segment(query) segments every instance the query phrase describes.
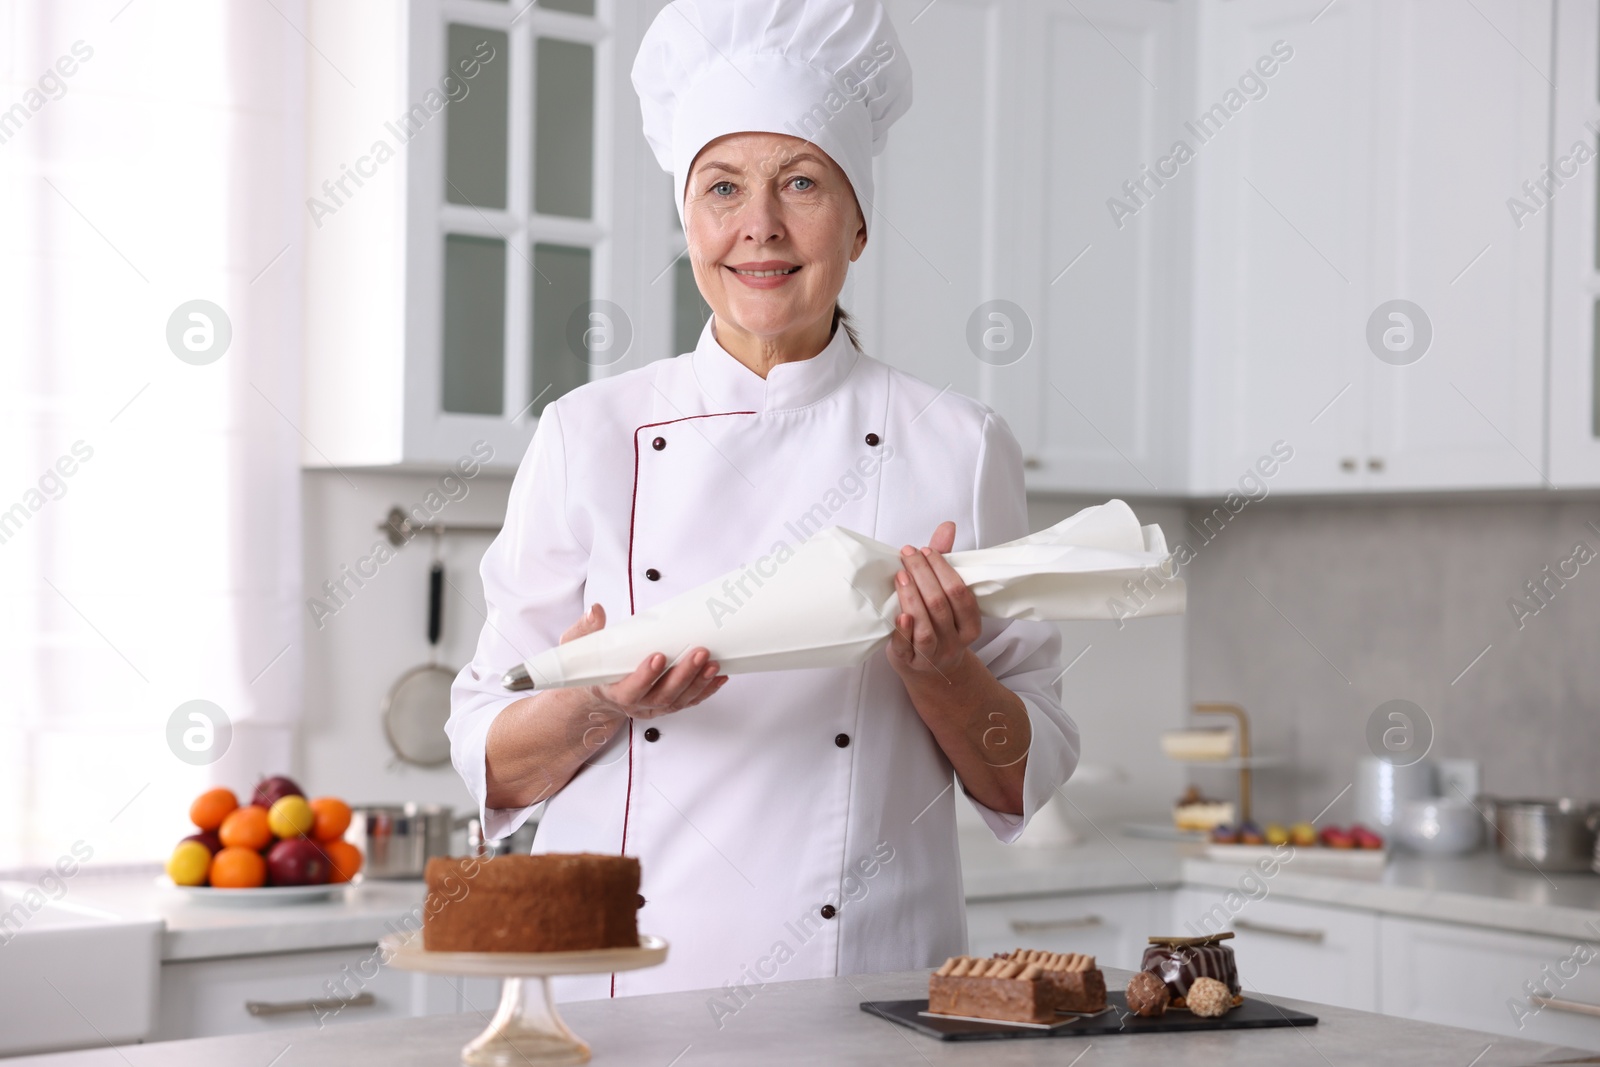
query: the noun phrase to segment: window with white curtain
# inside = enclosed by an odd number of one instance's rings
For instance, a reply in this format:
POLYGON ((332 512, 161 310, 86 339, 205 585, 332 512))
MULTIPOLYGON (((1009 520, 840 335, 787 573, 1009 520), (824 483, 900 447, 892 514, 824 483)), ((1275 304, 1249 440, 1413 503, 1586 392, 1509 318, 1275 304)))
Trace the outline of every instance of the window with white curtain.
POLYGON ((259 775, 287 769, 300 703, 299 307, 305 13, 299 0, 149 0, 66 3, 12 0, 0 6, 0 694, 0 869, 48 864, 82 841, 98 863, 162 859, 185 831, 188 800, 212 781, 246 789, 259 775), (222 709, 209 725, 189 712, 222 709))

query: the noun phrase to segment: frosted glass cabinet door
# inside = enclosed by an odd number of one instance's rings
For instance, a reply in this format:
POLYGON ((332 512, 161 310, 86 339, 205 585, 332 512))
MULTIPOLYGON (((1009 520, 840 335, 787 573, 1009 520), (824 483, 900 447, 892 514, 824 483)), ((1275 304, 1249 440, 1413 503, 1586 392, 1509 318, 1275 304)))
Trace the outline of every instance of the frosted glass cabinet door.
POLYGON ((694 277, 692 265, 686 254, 674 263, 674 294, 673 314, 674 340, 673 355, 683 354, 693 350, 711 310, 701 295, 694 277))
POLYGON ((447 36, 447 69, 451 74, 451 84, 460 86, 446 109, 446 198, 450 203, 500 209, 507 207, 508 91, 510 56, 506 32, 471 25, 450 24, 447 36), (468 70, 477 70, 471 78, 464 77, 468 70))
POLYGON ((534 249, 532 354, 530 378, 534 417, 541 414, 546 404, 590 380, 590 366, 606 366, 622 358, 631 342, 631 325, 617 320, 609 305, 591 306, 591 251, 587 248, 540 243, 534 249))
POLYGON ((536 67, 533 199, 536 213, 587 219, 592 216, 594 124, 594 48, 588 44, 544 37, 537 40, 535 63, 536 67))
POLYGON ((445 412, 500 415, 504 406, 505 244, 497 239, 450 234, 445 238, 442 370, 442 405, 445 412))

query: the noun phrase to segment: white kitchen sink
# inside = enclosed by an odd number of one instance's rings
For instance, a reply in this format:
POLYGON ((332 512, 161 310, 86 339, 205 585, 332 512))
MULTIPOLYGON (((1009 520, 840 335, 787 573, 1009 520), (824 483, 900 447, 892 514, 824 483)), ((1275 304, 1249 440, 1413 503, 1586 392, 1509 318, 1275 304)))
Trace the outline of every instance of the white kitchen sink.
POLYGON ((0 882, 0 1056, 128 1043, 145 1039, 154 1028, 163 923, 159 917, 129 919, 72 900, 71 882, 60 899, 53 899, 39 886, 24 882, 0 882))

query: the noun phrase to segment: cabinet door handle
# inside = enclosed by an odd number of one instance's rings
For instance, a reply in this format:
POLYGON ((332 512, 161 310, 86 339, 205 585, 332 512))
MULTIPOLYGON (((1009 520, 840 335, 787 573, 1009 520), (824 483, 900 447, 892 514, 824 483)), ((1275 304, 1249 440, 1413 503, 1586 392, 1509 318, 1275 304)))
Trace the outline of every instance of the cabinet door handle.
POLYGON ((1233 926, 1236 931, 1251 932, 1296 939, 1316 943, 1322 943, 1326 936, 1324 930, 1292 928, 1264 924, 1242 919, 1234 919, 1233 926))
POLYGON ((1340 469, 1346 472, 1353 472, 1357 470, 1358 466, 1357 460, 1352 457, 1347 457, 1340 460, 1340 469))
POLYGON ((336 998, 273 1002, 246 1001, 245 1008, 251 1016, 262 1017, 290 1014, 299 1012, 336 1011, 343 1008, 372 1006, 376 1004, 376 998, 368 991, 349 999, 336 998))
POLYGON ((1009 924, 1013 932, 1019 935, 1057 930, 1091 928, 1103 925, 1103 920, 1096 914, 1055 920, 1010 920, 1009 924))
POLYGON ((1530 997, 1530 1002, 1541 1007, 1548 1007, 1561 1011, 1592 1016, 1600 1017, 1600 1005, 1562 999, 1546 996, 1537 995, 1530 997))
POLYGON ((1024 469, 1039 469, 1042 465, 1042 461, 1038 458, 1034 456, 1026 456, 1023 463, 1024 469))
POLYGON ((1368 470, 1376 472, 1380 472, 1384 470, 1385 466, 1385 461, 1380 457, 1370 457, 1367 462, 1368 470))

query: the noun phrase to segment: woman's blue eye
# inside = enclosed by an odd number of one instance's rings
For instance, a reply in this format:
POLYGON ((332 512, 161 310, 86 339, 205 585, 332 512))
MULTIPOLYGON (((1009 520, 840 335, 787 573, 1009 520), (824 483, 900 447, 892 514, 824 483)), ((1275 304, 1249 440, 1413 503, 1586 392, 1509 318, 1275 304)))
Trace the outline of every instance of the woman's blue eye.
POLYGON ((725 187, 732 188, 732 182, 724 180, 714 184, 711 188, 713 192, 717 192, 721 195, 728 195, 719 191, 725 187))
POLYGON ((812 179, 804 176, 797 176, 792 180, 797 183, 807 183, 806 187, 796 186, 797 191, 806 191, 808 187, 812 186, 815 184, 812 179))

